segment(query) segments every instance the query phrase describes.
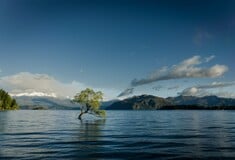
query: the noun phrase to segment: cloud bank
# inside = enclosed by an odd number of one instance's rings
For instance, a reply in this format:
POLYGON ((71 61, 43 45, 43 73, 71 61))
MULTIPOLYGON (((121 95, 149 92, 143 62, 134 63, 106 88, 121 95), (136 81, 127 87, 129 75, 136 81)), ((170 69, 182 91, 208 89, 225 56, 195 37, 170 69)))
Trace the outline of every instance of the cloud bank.
POLYGON ((209 62, 216 57, 213 55, 210 56, 205 58, 205 62, 209 62))
POLYGON ((205 96, 214 95, 221 97, 235 98, 233 97, 235 97, 234 93, 225 92, 221 92, 213 93, 209 91, 211 89, 227 87, 233 86, 235 85, 235 81, 231 82, 214 82, 210 84, 204 85, 199 85, 187 88, 182 91, 183 92, 178 93, 179 95, 186 96, 194 96, 201 97, 205 96))
POLYGON ((158 85, 152 88, 152 89, 156 91, 159 91, 164 88, 162 85, 158 85))
MULTIPOLYGON (((224 73, 228 71, 228 66, 224 65, 217 64, 210 67, 204 67, 200 66, 201 64, 210 62, 216 56, 211 56, 204 58, 199 57, 201 56, 194 56, 179 63, 180 64, 173 65, 170 67, 163 67, 160 69, 158 69, 147 77, 140 79, 133 79, 130 84, 131 88, 133 88, 138 86, 145 85, 159 81, 162 81, 174 79, 193 78, 214 78, 222 76, 224 73)), ((126 90, 119 94, 119 96, 123 94, 124 95, 126 96, 128 94, 124 94, 126 90)), ((133 94, 133 89, 132 92, 133 94)))
POLYGON ((7 76, 3 77, 0 77, 0 86, 7 91, 13 96, 45 96, 49 97, 66 98, 73 98, 74 95, 84 89, 88 87, 90 87, 94 89, 95 90, 100 90, 105 93, 104 94, 104 100, 110 99, 114 94, 119 92, 113 89, 99 88, 95 88, 84 84, 77 81, 73 81, 69 83, 64 83, 58 80, 53 77, 46 74, 35 74, 27 72, 21 72, 14 75, 7 76))
POLYGON ((131 85, 133 87, 151 83, 158 81, 174 79, 191 78, 213 78, 218 77, 222 75, 227 71, 228 71, 228 67, 224 65, 221 65, 217 64, 211 67, 207 68, 203 68, 197 65, 204 63, 202 62, 208 62, 213 58, 209 57, 205 59, 207 60, 203 61, 200 56, 192 56, 194 57, 185 60, 178 64, 168 68, 169 67, 164 67, 161 69, 156 70, 156 71, 147 77, 145 78, 132 80, 131 85))
POLYGON ((81 89, 86 87, 84 84, 74 81, 70 83, 63 83, 57 80, 53 77, 46 74, 34 74, 27 72, 20 72, 20 73, 13 75, 2 77, 1 77, 0 81, 0 85, 5 89, 12 95, 17 96, 23 96, 21 95, 30 96, 36 95, 38 96, 42 96, 61 97, 68 97, 72 96, 81 89))
POLYGON ((116 97, 121 97, 132 94, 134 89, 135 88, 128 88, 125 90, 116 97))
POLYGON ((166 88, 169 90, 176 90, 180 88, 180 86, 178 85, 173 86, 166 88))

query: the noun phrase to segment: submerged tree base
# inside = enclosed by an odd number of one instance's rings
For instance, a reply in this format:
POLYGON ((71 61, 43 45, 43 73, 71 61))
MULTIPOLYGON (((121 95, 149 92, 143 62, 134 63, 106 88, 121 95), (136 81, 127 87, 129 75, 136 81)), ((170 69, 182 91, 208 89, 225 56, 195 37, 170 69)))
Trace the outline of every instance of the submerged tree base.
POLYGON ((79 120, 82 120, 82 115, 85 113, 81 112, 78 117, 79 120))
POLYGON ((82 116, 85 114, 89 114, 93 115, 97 117, 104 118, 106 116, 106 112, 103 110, 97 110, 97 111, 83 112, 81 111, 78 117, 79 120, 82 120, 82 116))

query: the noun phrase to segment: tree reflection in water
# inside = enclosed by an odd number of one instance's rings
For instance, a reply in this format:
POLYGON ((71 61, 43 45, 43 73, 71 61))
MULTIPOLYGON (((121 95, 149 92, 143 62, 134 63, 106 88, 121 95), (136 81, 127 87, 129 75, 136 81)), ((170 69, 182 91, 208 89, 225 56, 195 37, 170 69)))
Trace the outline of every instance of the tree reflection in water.
POLYGON ((0 112, 0 133, 3 133, 5 131, 5 127, 7 120, 6 122, 7 117, 7 113, 5 110, 4 112, 0 112))
POLYGON ((2 150, 2 149, 4 145, 5 136, 4 134, 6 130, 7 121, 8 113, 7 111, 4 111, 0 112, 0 160, 3 154, 4 155, 3 151, 2 150))
POLYGON ((105 123, 105 119, 100 119, 98 120, 91 120, 81 121, 79 129, 79 140, 84 141, 98 141, 101 136, 102 138, 102 130, 104 127, 105 123))
POLYGON ((81 158, 90 157, 88 158, 97 159, 99 154, 99 153, 103 153, 105 150, 105 146, 104 148, 105 142, 103 139, 103 133, 105 125, 105 119, 101 119, 97 120, 88 120, 84 121, 84 120, 80 122, 77 135, 77 142, 78 140, 76 154, 74 157, 81 158))

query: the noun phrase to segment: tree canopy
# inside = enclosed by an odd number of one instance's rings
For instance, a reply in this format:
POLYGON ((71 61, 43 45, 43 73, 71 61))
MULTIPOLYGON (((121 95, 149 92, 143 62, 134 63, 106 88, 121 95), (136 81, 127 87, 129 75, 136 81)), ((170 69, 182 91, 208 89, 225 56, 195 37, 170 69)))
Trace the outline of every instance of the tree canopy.
POLYGON ((18 103, 17 105, 16 100, 11 97, 7 92, 2 89, 0 89, 0 110, 15 110, 19 108, 18 103))
POLYGON ((87 88, 74 96, 73 102, 79 103, 81 106, 80 111, 81 109, 81 112, 77 118, 81 120, 82 115, 86 113, 101 117, 105 117, 105 111, 99 109, 101 104, 101 102, 103 98, 103 93, 99 91, 97 92, 96 93, 93 89, 87 88))

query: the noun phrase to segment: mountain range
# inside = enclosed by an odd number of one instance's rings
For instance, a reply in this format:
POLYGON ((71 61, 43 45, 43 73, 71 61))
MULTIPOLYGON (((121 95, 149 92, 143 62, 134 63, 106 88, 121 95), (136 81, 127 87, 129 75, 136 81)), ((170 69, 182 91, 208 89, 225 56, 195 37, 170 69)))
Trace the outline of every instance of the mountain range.
MULTIPOLYGON (((74 103, 69 99, 58 98, 49 96, 13 96, 16 100, 20 107, 20 109, 41 109, 60 110, 78 110, 80 109, 80 105, 76 103, 74 103)), ((118 100, 113 100, 109 101, 103 102, 101 108, 103 109, 115 102, 118 100)))
MULTIPOLYGON (((198 97, 190 96, 181 96, 164 98, 151 95, 142 95, 138 96, 134 96, 123 100, 115 100, 103 102, 101 106, 102 109, 111 110, 145 110, 166 109, 235 109, 235 99, 227 98, 223 98, 215 96, 198 97)), ((80 108, 79 104, 72 103, 70 99, 61 99, 53 97, 25 96, 18 96, 14 97, 19 105, 21 109, 42 109, 75 110, 80 108)))
POLYGON ((20 109, 45 109, 62 110, 70 110, 79 109, 79 105, 77 104, 72 103, 71 100, 67 99, 62 99, 53 97, 43 96, 16 96, 18 97, 14 97, 19 105, 20 107, 20 109))
POLYGON ((227 98, 223 98, 215 96, 198 97, 188 96, 183 96, 173 97, 163 98, 150 95, 142 95, 140 96, 136 96, 122 100, 122 101, 115 102, 106 108, 106 109, 115 110, 138 110, 143 109, 141 110, 158 109, 235 109, 235 99, 227 98))

